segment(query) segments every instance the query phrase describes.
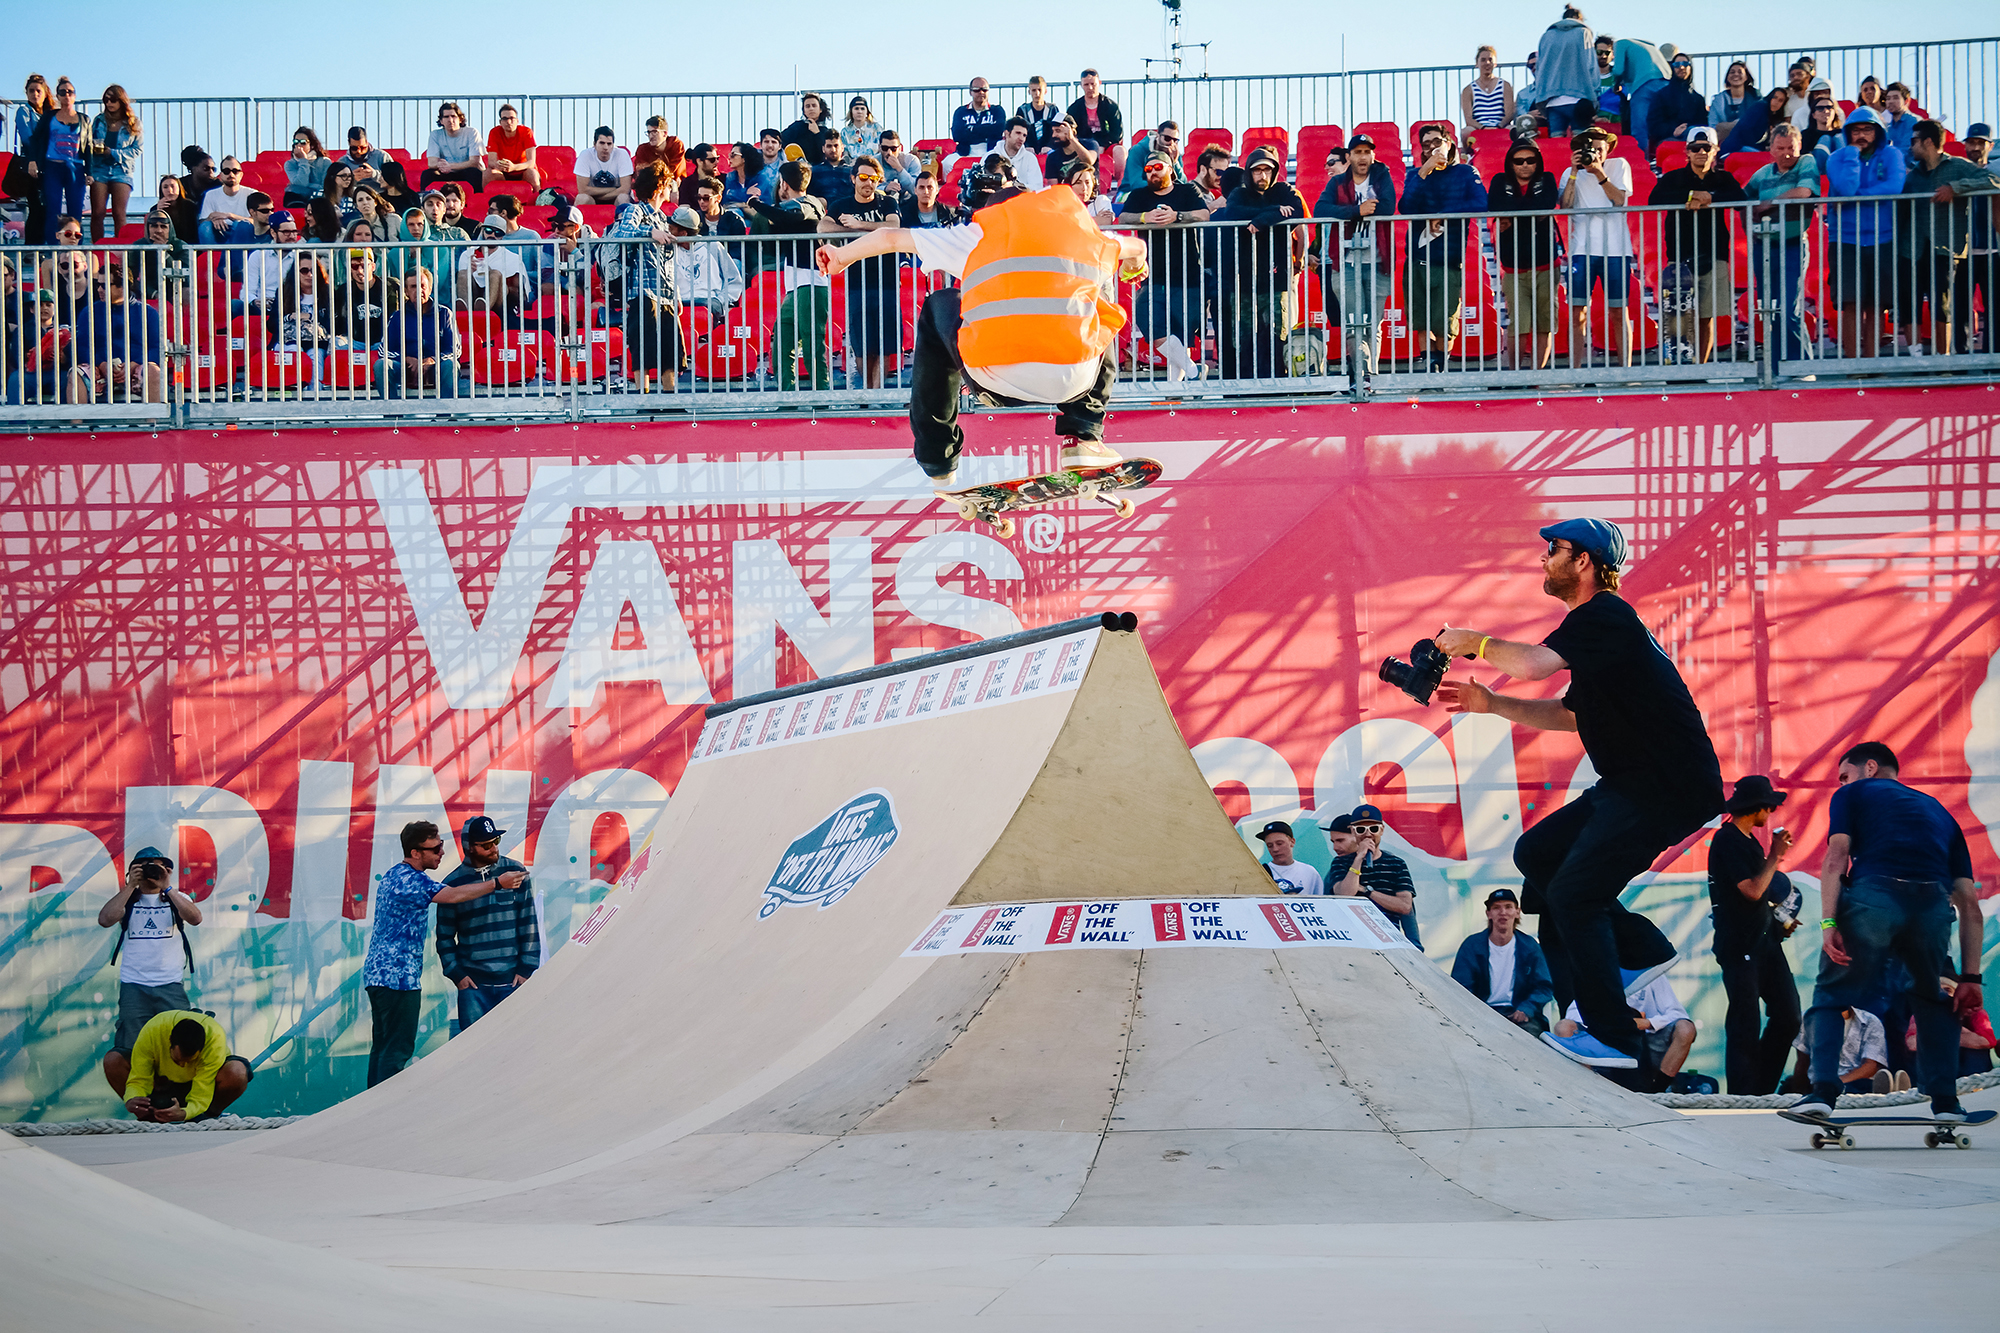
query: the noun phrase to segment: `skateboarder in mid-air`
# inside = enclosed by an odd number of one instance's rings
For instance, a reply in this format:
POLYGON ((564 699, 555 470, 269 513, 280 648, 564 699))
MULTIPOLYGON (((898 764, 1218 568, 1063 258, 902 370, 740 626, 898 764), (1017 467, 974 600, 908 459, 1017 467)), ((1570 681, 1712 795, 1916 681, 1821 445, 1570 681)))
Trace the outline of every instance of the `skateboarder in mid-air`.
POLYGON ((1144 274, 1145 245, 1134 237, 1108 235, 1099 229, 1067 186, 1029 193, 1013 177, 1011 168, 995 154, 967 177, 966 199, 976 214, 970 223, 947 228, 877 230, 843 246, 821 246, 817 266, 831 277, 860 260, 895 252, 915 253, 924 270, 949 274, 961 285, 928 295, 918 320, 910 412, 916 460, 940 493, 954 488, 963 438, 957 415, 962 376, 982 400, 995 406, 1058 406, 1057 433, 1065 438, 1060 461, 1064 469, 1110 466, 1122 460, 1103 440, 1103 426, 1115 368, 1113 344, 1126 316, 1109 297, 1118 275, 1133 281, 1144 274))

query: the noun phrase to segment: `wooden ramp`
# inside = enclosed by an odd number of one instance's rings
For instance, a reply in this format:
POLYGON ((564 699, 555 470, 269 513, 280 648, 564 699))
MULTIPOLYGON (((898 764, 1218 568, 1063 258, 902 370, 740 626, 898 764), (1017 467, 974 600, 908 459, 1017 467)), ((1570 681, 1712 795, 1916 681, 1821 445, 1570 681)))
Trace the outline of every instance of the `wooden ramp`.
POLYGON ((278 1196, 299 1201, 305 1231, 388 1214, 402 1225, 628 1223, 670 1226, 1122 1226, 1581 1218, 1834 1210, 1855 1201, 1913 1207, 1970 1201, 1964 1185, 1776 1161, 1720 1146, 1700 1126, 1574 1066, 1492 1014, 1367 908, 1282 898, 1223 815, 1185 748, 1129 619, 1069 623, 717 707, 652 842, 572 942, 517 996, 444 1049, 375 1090, 258 1141, 151 1165, 129 1177, 221 1216, 278 1196), (1127 943, 1086 942, 1074 924, 1136 920, 1127 943), (1194 939, 1180 923, 1249 923, 1194 939))

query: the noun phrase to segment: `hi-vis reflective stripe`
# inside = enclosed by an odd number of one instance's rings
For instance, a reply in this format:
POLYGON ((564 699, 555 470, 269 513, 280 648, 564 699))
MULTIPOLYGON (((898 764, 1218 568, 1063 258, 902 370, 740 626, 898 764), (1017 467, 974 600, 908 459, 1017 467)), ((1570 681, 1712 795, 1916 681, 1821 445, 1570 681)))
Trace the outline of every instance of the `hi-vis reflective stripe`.
POLYGON ((1085 317, 1095 312, 1097 299, 1094 293, 1084 293, 1068 298, 1014 298, 986 302, 962 314, 962 322, 968 324, 982 320, 1015 315, 1048 315, 1085 317))
POLYGON ((964 274, 959 285, 962 293, 984 282, 1010 273, 1029 272, 1042 272, 1066 274, 1083 278, 1094 283, 1103 281, 1111 276, 1108 270, 1056 256, 1024 256, 994 260, 964 274))

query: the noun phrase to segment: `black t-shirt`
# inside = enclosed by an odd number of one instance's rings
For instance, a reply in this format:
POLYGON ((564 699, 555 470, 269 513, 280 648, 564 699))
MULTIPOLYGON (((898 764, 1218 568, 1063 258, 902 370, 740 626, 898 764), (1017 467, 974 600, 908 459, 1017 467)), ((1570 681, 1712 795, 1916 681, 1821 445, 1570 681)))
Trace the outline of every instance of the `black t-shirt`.
POLYGON ((1124 128, 1121 111, 1116 102, 1107 96, 1100 95, 1094 114, 1081 96, 1068 107, 1067 114, 1075 119, 1077 126, 1077 137, 1094 147, 1108 150, 1122 143, 1124 139, 1124 128))
MULTIPOLYGON (((858 201, 851 193, 830 203, 826 217, 838 223, 842 217, 852 217, 865 222, 900 221, 900 213, 895 201, 879 190, 873 199, 865 204, 858 201)), ((894 274, 898 262, 893 255, 860 260, 848 270, 848 284, 871 292, 894 287, 894 274)))
POLYGON ((1601 591, 1575 610, 1543 641, 1568 663, 1572 683, 1561 701, 1574 714, 1580 738, 1601 780, 1611 789, 1667 815, 1706 819, 1721 810, 1725 799, 1717 756, 1686 684, 1629 603, 1613 592, 1601 591))
POLYGON ((1762 871, 1766 854, 1756 840, 1739 829, 1734 823, 1725 819, 1712 840, 1709 852, 1709 890, 1713 908, 1714 950, 1719 959, 1729 955, 1741 956, 1750 953, 1763 939, 1772 919, 1763 898, 1746 898, 1737 886, 1744 880, 1755 879, 1762 871))
MULTIPOLYGON (((1149 281, 1175 287, 1191 286, 1200 275, 1200 233, 1190 228, 1160 228, 1143 234, 1148 248, 1149 281)), ((1179 213, 1205 210, 1206 206, 1198 189, 1191 184, 1181 183, 1172 186, 1164 195, 1145 187, 1129 193, 1120 209, 1121 213, 1145 213, 1164 204, 1179 213)))

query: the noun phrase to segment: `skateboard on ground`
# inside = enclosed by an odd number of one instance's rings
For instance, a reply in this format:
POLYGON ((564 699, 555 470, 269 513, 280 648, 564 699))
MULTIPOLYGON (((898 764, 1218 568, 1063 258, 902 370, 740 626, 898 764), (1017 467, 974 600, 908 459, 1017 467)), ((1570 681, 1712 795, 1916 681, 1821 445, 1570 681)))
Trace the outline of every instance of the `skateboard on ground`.
POLYGON ((940 499, 956 507, 964 520, 987 522, 1003 540, 1015 533, 1015 522, 1006 513, 1071 499, 1096 499, 1112 507, 1121 517, 1130 518, 1136 509, 1131 497, 1111 493, 1148 486, 1159 479, 1164 469, 1158 460, 1149 458, 1131 458, 1112 465, 1074 468, 941 493, 940 499))
POLYGON ((1784 1109, 1778 1112, 1781 1117, 1814 1128, 1809 1140, 1814 1149, 1835 1145, 1850 1150, 1857 1145, 1850 1130, 1857 1126, 1891 1126, 1926 1127, 1924 1142, 1927 1147, 1953 1146, 1963 1149, 1972 1145, 1964 1130, 1990 1123, 2000 1116, 2000 1111, 1986 1109, 1969 1113, 1964 1122, 1940 1122, 1927 1115, 1835 1115, 1823 1117, 1797 1114, 1784 1109))

